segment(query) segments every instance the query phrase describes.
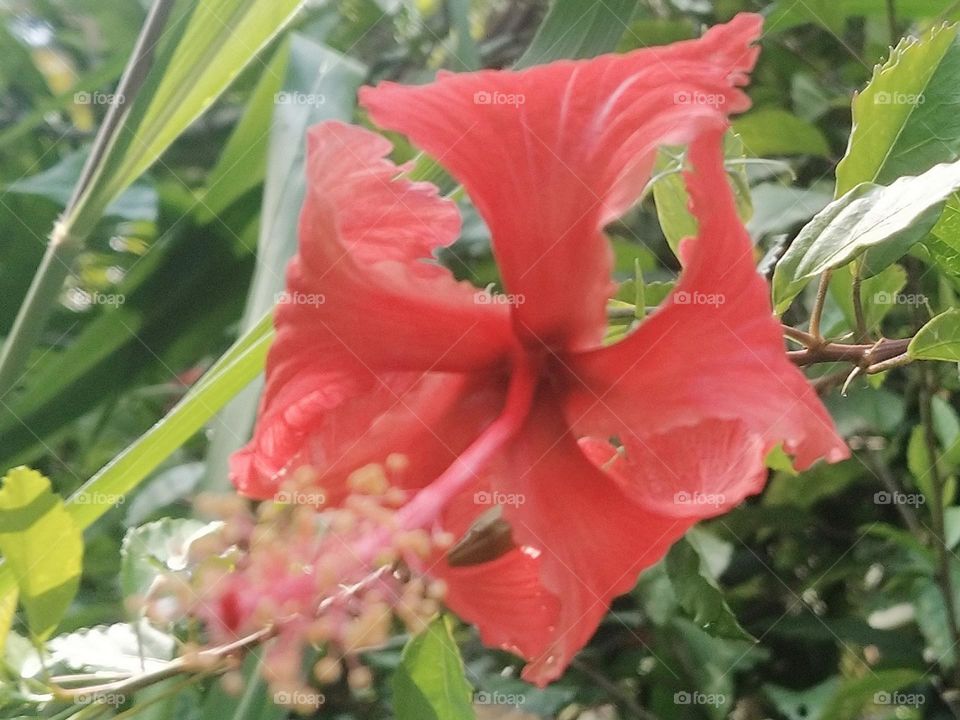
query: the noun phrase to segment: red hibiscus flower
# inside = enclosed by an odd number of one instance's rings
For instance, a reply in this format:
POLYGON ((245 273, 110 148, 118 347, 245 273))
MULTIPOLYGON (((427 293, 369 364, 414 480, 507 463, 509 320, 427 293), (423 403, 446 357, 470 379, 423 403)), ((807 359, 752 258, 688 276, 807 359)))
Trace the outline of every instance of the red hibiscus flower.
POLYGON ((695 41, 589 60, 558 62, 528 70, 445 74, 429 85, 413 87, 387 83, 361 91, 361 103, 379 126, 405 135, 440 162, 464 186, 489 228, 507 296, 494 296, 458 281, 431 258, 459 235, 457 208, 427 183, 411 182, 387 159, 391 143, 368 130, 333 122, 314 127, 309 135, 308 192, 300 227, 300 250, 289 269, 287 298, 276 311, 277 338, 268 359, 267 384, 254 439, 232 462, 233 480, 242 493, 259 499, 273 496, 286 476, 304 465, 314 469, 330 505, 347 496, 347 475, 368 463, 386 463, 413 498, 398 512, 402 528, 443 526, 460 537, 496 505, 510 536, 498 552, 465 563, 443 554, 423 570, 448 581, 448 605, 479 628, 485 642, 514 650, 529 660, 524 677, 542 684, 558 676, 591 635, 614 597, 624 592, 697 520, 724 512, 763 487, 766 454, 780 443, 802 469, 820 458, 839 460, 848 454, 814 392, 785 356, 782 337, 726 178, 721 144, 729 116, 750 104, 741 88, 756 59, 760 17, 744 14, 695 41), (670 298, 625 339, 605 348, 606 303, 611 293, 612 254, 602 228, 626 212, 648 182, 657 147, 688 145, 686 181, 700 233, 682 244, 683 274, 670 298))

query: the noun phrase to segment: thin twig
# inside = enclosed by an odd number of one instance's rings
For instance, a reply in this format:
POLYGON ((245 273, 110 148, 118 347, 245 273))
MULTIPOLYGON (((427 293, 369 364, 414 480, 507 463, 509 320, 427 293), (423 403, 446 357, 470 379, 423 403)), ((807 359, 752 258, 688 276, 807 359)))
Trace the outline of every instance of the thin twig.
POLYGON ((37 270, 0 353, 0 396, 4 395, 19 382, 22 370, 39 341, 52 311, 56 305, 65 282, 86 239, 71 228, 71 219, 99 169, 102 160, 114 141, 122 120, 143 83, 153 61, 153 52, 174 4, 174 0, 156 0, 147 18, 128 66, 117 88, 116 99, 108 112, 65 211, 52 230, 45 253, 37 270))
POLYGON ((910 338, 892 340, 884 339, 872 344, 845 344, 825 342, 821 345, 786 353, 792 362, 800 366, 832 362, 849 362, 863 367, 864 371, 869 372, 871 368, 892 358, 896 358, 905 352, 911 340, 910 338))
POLYGON ((859 271, 855 267, 853 275, 851 293, 852 291, 852 301, 855 318, 855 338, 857 342, 863 342, 867 335, 867 330, 863 306, 861 289, 862 281, 859 271))
POLYGON ((809 326, 809 333, 818 340, 822 339, 821 328, 821 321, 831 276, 831 271, 828 270, 821 275, 815 302, 812 311, 809 326))

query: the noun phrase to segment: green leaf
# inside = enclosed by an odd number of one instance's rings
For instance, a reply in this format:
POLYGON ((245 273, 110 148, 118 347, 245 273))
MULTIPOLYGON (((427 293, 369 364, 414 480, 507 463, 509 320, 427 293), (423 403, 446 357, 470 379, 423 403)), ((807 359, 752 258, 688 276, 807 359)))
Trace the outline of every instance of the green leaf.
POLYGON ((953 308, 935 317, 922 327, 910 342, 907 351, 908 355, 917 360, 937 360, 953 362, 960 362, 960 309, 953 308))
POLYGON ((766 33, 782 32, 796 25, 807 23, 815 23, 835 34, 842 32, 848 14, 839 0, 806 0, 802 2, 793 2, 789 0, 779 0, 770 9, 765 22, 766 33))
POLYGON ((693 530, 674 544, 666 557, 666 569, 678 600, 683 608, 698 626, 706 632, 717 637, 752 640, 752 636, 742 628, 726 602, 713 574, 702 557, 702 544, 699 539, 701 531, 693 530))
POLYGON ((281 89, 290 50, 290 42, 284 42, 265 66, 258 82, 246 103, 245 111, 234 128, 216 164, 206 176, 206 187, 196 211, 199 222, 211 222, 234 202, 262 183, 266 171, 268 142, 278 93, 281 89))
POLYGON ((393 677, 394 709, 397 720, 471 720, 475 717, 472 705, 472 687, 465 677, 463 664, 458 647, 453 637, 450 620, 442 616, 432 622, 424 632, 410 640, 403 652, 401 662, 393 677))
POLYGON ((120 585, 124 597, 143 597, 156 577, 162 573, 184 570, 188 564, 188 552, 193 541, 218 529, 220 523, 206 523, 193 519, 182 519, 164 518, 127 531, 121 547, 120 585))
MULTIPOLYGON (((87 158, 87 152, 78 151, 68 155, 55 165, 37 174, 18 180, 7 187, 7 192, 45 197, 63 208, 67 206, 87 158)), ((145 220, 152 222, 156 221, 158 210, 158 200, 157 193, 149 183, 141 181, 133 184, 103 211, 105 216, 134 221, 145 220)))
POLYGON ((862 277, 870 277, 877 274, 908 251, 912 245, 923 238, 935 225, 948 198, 960 185, 960 162, 937 165, 919 176, 899 178, 887 187, 864 182, 826 207, 804 227, 778 263, 773 277, 773 293, 776 312, 783 312, 811 278, 829 269, 841 267, 860 255, 858 270, 862 277))
MULTIPOLYGON (((689 197, 681 170, 684 162, 684 154, 681 148, 661 148, 658 154, 651 185, 658 218, 663 232, 672 250, 677 254, 682 239, 696 236, 698 229, 697 221, 689 209, 689 197)), ((728 177, 736 199, 739 213, 744 222, 751 218, 753 207, 745 164, 738 164, 728 167, 728 177)), ((729 132, 725 138, 725 154, 728 159, 741 160, 744 156, 743 145, 738 135, 729 132)))
POLYGON ((840 197, 861 183, 870 182, 885 185, 902 176, 919 174, 938 163, 954 161, 960 154, 960 95, 956 91, 956 81, 960 74, 960 44, 957 25, 934 27, 919 39, 908 38, 901 41, 885 64, 877 67, 867 87, 853 102, 853 127, 846 155, 838 166, 836 196, 840 197))
POLYGON ((186 24, 183 17, 171 17, 165 32, 178 40, 152 67, 138 95, 125 114, 112 144, 78 205, 64 221, 75 236, 86 237, 104 208, 138 177, 144 173, 191 123, 197 119, 292 18, 303 0, 205 0, 196 4, 186 24))
POLYGON ((517 68, 524 68, 564 58, 588 58, 615 50, 637 7, 637 0, 554 0, 547 15, 541 24, 530 45, 517 63, 517 68))
MULTIPOLYGON (((58 495, 53 492, 48 479, 36 471, 21 467, 7 472, 0 490, 0 550, 4 558, 4 567, 9 568, 15 578, 31 631, 37 638, 44 639, 54 630, 69 606, 78 588, 82 569, 83 541, 82 534, 67 513, 58 495)), ((0 602, 9 603, 9 598, 0 596, 0 602)))
POLYGON ((960 277, 960 198, 955 194, 947 203, 939 220, 929 236, 922 243, 930 254, 930 259, 937 267, 955 277, 960 277))
POLYGON ((732 126, 734 131, 741 139, 746 154, 755 157, 765 157, 791 155, 804 155, 829 156, 830 148, 822 132, 814 125, 785 110, 778 108, 763 108, 749 113, 734 120, 732 126))
POLYGON ((823 682, 815 686, 798 691, 770 684, 764 685, 763 690, 780 713, 789 720, 818 720, 824 717, 823 709, 836 693, 841 681, 838 676, 831 676, 823 682))
POLYGON ((482 64, 478 49, 471 32, 471 0, 446 0, 446 6, 450 21, 454 43, 454 47, 450 51, 450 56, 453 62, 453 68, 458 71, 472 71, 480 69, 482 64))
POLYGON ((269 313, 253 328, 238 340, 207 372, 167 416, 112 460, 67 500, 66 508, 79 527, 86 528, 114 505, 115 498, 124 496, 139 484, 173 452, 195 433, 230 399, 263 370, 267 351, 272 340, 272 317, 269 313))
MULTIPOLYGON (((125 495, 135 488, 171 454, 196 432, 231 398, 263 370, 267 351, 272 338, 272 314, 267 314, 259 323, 237 340, 163 420, 116 457, 66 501, 67 518, 78 528, 85 529, 115 505, 116 499, 125 495)), ((0 608, 10 601, 10 596, 17 591, 17 576, 10 563, 4 562, 0 567, 0 608)))
MULTIPOLYGON (((821 717, 827 720, 856 720, 862 716, 861 711, 869 704, 890 705, 895 697, 892 692, 921 680, 923 676, 920 672, 910 669, 876 670, 862 677, 845 680, 824 708, 821 717)), ((912 697, 924 698, 923 693, 918 693, 912 697)), ((924 702, 921 698, 916 704, 924 702)))

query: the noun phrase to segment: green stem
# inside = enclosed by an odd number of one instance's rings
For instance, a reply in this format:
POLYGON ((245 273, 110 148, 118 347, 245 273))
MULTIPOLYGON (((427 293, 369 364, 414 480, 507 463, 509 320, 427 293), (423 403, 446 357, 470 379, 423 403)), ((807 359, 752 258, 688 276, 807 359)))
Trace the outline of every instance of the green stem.
POLYGON ((813 309, 812 309, 809 327, 809 334, 817 340, 822 342, 821 321, 832 272, 827 269, 821 276, 813 309))
MULTIPOLYGON (((71 271, 72 263, 83 248, 88 231, 78 231, 75 221, 91 183, 98 173, 134 98, 141 88, 152 65, 155 51, 175 0, 156 0, 148 15, 133 52, 116 91, 117 100, 111 106, 97 134, 91 151, 60 221, 54 227, 47 249, 0 353, 0 398, 10 391, 18 382, 33 350, 38 343, 49 318, 55 308, 64 284, 71 271)), ((103 208, 95 208, 97 217, 103 208)))
POLYGON ((862 279, 859 266, 855 266, 852 283, 852 302, 854 311, 856 327, 855 340, 858 342, 863 342, 867 335, 867 331, 862 299, 862 279))
POLYGON ((80 244, 77 240, 66 236, 66 229, 59 224, 54 230, 46 251, 8 336, 0 352, 0 398, 7 394, 19 381, 32 351, 37 344, 48 319, 58 301, 63 285, 71 270, 72 263, 79 252, 80 244))

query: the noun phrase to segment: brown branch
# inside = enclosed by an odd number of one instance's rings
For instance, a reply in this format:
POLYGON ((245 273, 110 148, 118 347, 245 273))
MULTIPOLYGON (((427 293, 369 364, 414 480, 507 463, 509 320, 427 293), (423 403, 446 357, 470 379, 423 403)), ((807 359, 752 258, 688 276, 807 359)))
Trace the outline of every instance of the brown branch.
POLYGON ((803 350, 790 351, 786 354, 792 362, 802 367, 820 363, 839 362, 849 362, 862 368, 866 372, 870 373, 871 369, 881 364, 904 355, 911 339, 884 339, 872 344, 844 344, 828 342, 818 345, 810 346, 803 350))

